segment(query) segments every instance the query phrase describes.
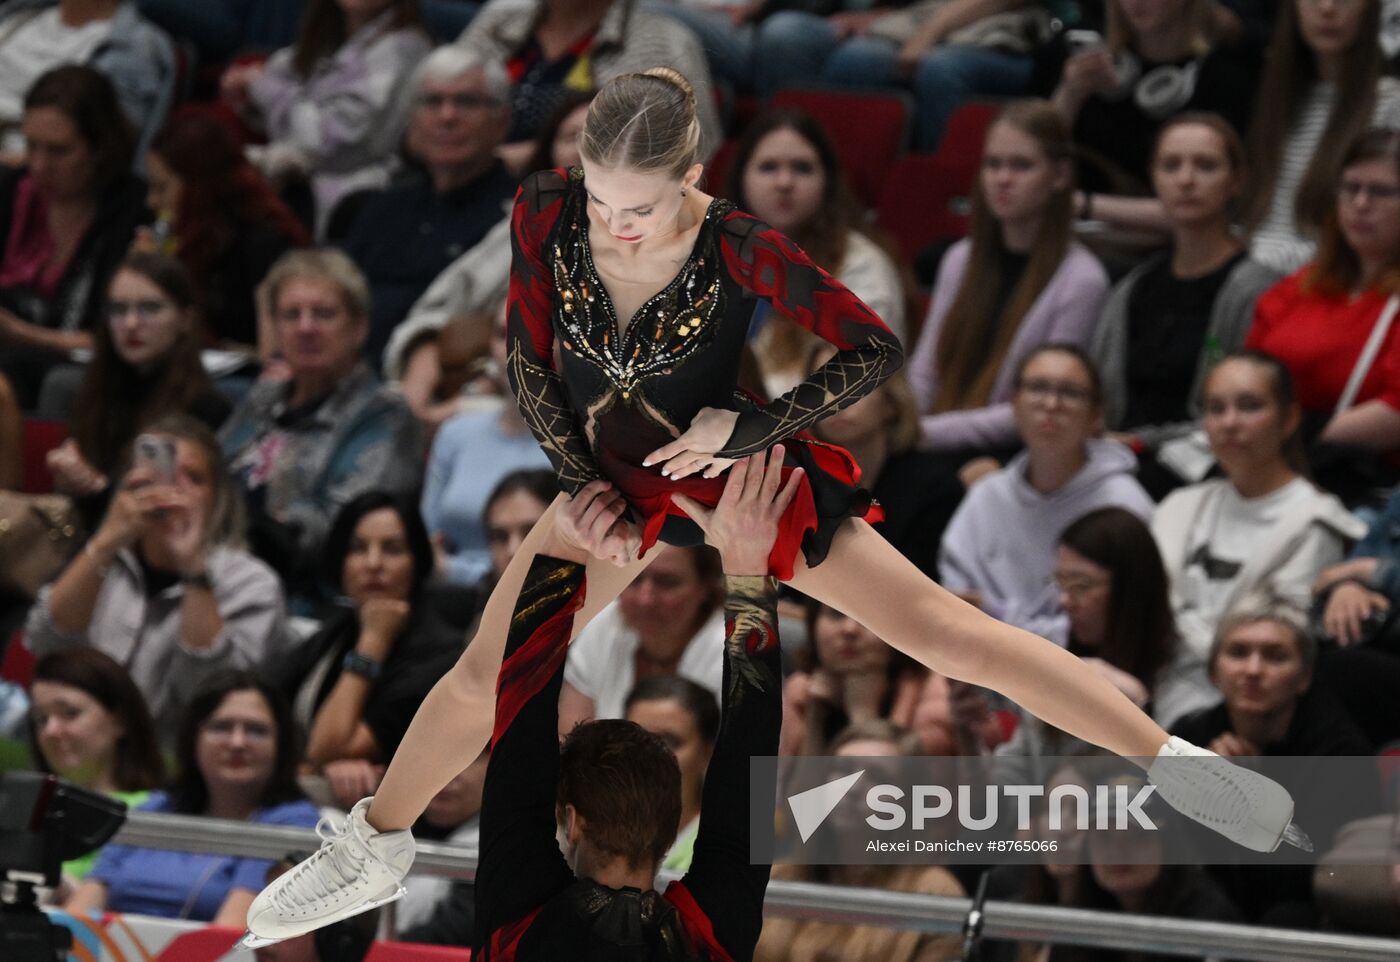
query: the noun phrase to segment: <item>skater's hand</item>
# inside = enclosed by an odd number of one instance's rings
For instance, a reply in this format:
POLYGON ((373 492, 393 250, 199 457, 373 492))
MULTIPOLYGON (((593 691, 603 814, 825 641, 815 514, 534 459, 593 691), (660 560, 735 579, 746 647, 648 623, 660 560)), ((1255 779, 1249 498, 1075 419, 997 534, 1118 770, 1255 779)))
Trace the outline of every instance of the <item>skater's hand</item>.
POLYGON ((339 804, 348 809, 361 799, 375 794, 384 772, 384 766, 375 764, 363 759, 343 759, 327 763, 322 769, 322 773, 326 779, 334 796, 339 804))
POLYGON ((1385 596, 1354 582, 1348 581, 1337 585, 1330 594, 1323 615, 1323 623, 1326 633, 1340 645, 1349 646, 1362 640, 1366 621, 1374 614, 1388 610, 1390 602, 1385 596))
POLYGON ((705 540, 720 552, 724 573, 731 575, 762 575, 768 573, 768 557, 777 536, 779 521, 795 495, 802 476, 801 469, 793 469, 784 485, 782 475, 784 451, 782 445, 776 445, 766 455, 761 453, 736 462, 730 472, 716 507, 712 511, 685 495, 673 494, 672 501, 688 514, 704 532, 705 540))
POLYGON ((591 556, 610 561, 620 566, 633 562, 640 547, 640 532, 636 525, 621 517, 627 508, 626 500, 606 480, 595 480, 587 485, 574 496, 561 504, 555 515, 555 522, 543 552, 579 564, 591 556))
POLYGON ((1232 732, 1226 732, 1216 737, 1207 747, 1211 751, 1224 757, 1253 757, 1261 754, 1261 750, 1250 741, 1232 732))
POLYGON ((714 478, 736 463, 733 459, 717 458, 712 455, 724 448, 732 435, 738 416, 738 412, 706 407, 699 411, 686 431, 679 437, 648 455, 643 462, 644 466, 660 465, 662 475, 674 479, 683 478, 703 470, 705 477, 714 478))

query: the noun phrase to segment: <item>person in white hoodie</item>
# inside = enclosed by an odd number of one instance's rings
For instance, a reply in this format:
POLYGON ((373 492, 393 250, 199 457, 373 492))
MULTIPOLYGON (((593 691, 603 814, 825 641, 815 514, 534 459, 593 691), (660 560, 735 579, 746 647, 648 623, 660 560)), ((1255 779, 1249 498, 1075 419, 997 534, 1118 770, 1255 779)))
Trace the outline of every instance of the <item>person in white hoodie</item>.
POLYGON ((939 564, 941 584, 999 619, 1064 643, 1066 626, 1052 578, 1057 542, 1063 530, 1083 515, 1102 507, 1119 506, 1146 520, 1155 506, 1134 476, 1137 461, 1131 451, 1121 443, 1096 437, 1102 430, 1101 377, 1084 350, 1073 344, 1050 343, 1030 351, 1016 374, 1012 405, 1017 428, 1026 448, 1003 468, 974 483, 943 535, 939 564))
POLYGON ((1349 543, 1365 533, 1365 526, 1333 496, 1316 488, 1303 474, 1305 467, 1298 431, 1301 415, 1288 369, 1273 356, 1253 350, 1227 355, 1207 375, 1203 395, 1204 426, 1213 453, 1224 475, 1174 491, 1160 504, 1151 524, 1171 581, 1172 604, 1184 652, 1197 659, 1203 672, 1218 621, 1236 602, 1250 592, 1263 589, 1306 610, 1314 580, 1321 570, 1343 559, 1349 543))

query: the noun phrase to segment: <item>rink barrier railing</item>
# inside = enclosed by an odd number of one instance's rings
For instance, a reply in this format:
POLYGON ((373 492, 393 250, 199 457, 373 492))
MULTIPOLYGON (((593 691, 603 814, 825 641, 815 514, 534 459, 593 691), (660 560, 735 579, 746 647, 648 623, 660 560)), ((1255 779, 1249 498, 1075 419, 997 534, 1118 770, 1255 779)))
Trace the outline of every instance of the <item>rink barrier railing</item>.
MULTIPOLYGON (((1395 962, 1400 959, 1400 940, 1072 909, 989 900, 982 906, 982 934, 985 939, 1006 939, 1173 954, 1188 958, 1223 958, 1264 962, 1395 962)), ((966 899, 796 882, 773 881, 768 888, 765 910, 785 916, 844 924, 883 926, 943 935, 962 932, 973 901, 966 899)), ((132 811, 113 842, 151 848, 278 860, 289 852, 314 850, 321 842, 313 830, 206 818, 132 811)), ((419 841, 413 873, 471 881, 475 877, 476 851, 462 847, 419 841)), ((661 874, 662 883, 677 876, 661 874)))

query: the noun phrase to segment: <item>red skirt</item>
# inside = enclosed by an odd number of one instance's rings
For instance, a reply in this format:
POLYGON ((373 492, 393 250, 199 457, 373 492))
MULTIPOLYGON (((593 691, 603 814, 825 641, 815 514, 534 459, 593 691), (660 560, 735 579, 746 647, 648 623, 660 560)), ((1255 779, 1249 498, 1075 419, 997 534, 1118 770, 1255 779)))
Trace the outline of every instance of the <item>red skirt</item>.
MULTIPOLYGON (((781 580, 791 580, 797 551, 801 550, 808 567, 815 567, 825 559, 837 529, 846 518, 857 517, 874 524, 884 518, 883 509, 859 485, 860 469, 850 454, 842 448, 799 435, 784 441, 785 455, 782 472, 784 480, 798 466, 806 472, 796 494, 780 521, 778 535, 769 557, 769 572, 781 580)), ((681 546, 704 543, 702 530, 670 499, 676 491, 706 506, 715 507, 723 491, 727 475, 707 479, 698 474, 677 480, 663 477, 658 467, 644 468, 605 450, 599 454, 600 467, 631 505, 642 527, 642 555, 659 541, 681 546)))

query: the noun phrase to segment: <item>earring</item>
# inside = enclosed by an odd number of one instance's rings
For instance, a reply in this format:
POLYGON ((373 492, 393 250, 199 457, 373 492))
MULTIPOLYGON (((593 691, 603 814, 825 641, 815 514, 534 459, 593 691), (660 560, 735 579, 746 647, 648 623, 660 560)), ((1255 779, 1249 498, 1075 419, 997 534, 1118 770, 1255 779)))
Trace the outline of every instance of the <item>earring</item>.
POLYGON ((680 191, 680 195, 684 198, 687 194, 686 188, 682 187, 680 191))

